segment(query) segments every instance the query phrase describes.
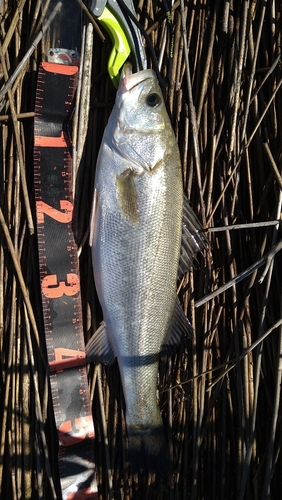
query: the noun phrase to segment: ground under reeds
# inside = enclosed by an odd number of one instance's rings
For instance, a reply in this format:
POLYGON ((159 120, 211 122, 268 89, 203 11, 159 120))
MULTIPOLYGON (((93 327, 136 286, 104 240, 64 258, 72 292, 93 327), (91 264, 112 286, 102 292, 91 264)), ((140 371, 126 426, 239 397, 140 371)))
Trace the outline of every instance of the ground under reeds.
MULTIPOLYGON (((223 500, 229 499, 280 500, 282 488, 281 457, 282 294, 281 225, 270 222, 281 220, 282 185, 281 152, 282 137, 281 4, 278 0, 178 0, 174 2, 169 23, 165 14, 166 2, 152 0, 134 1, 140 22, 149 35, 159 61, 162 75, 170 81, 163 90, 181 153, 185 191, 207 232, 211 250, 199 258, 199 264, 179 283, 179 293, 184 309, 194 328, 193 338, 184 340, 175 355, 160 365, 159 396, 172 459, 173 476, 161 485, 152 477, 132 478, 124 461, 123 438, 125 431, 124 408, 117 367, 89 366, 89 380, 96 434, 95 450, 100 499, 140 499, 223 500)), ((45 350, 39 282, 33 184, 33 118, 37 70, 49 47, 46 34, 41 41, 42 9, 49 3, 38 0, 3 0, 0 4, 0 27, 1 89, 0 135, 0 427, 0 498, 4 500, 55 499, 52 483, 57 484, 56 438, 46 372, 40 355, 45 350), (19 73, 10 86, 5 86, 18 67, 19 73)), ((76 188, 77 242, 81 247, 80 262, 85 336, 87 341, 102 319, 95 295, 87 233, 92 198, 95 163, 103 131, 114 102, 115 92, 106 71, 110 42, 94 29, 92 42, 91 28, 86 29, 91 42, 84 55, 92 64, 89 113, 81 101, 79 124, 88 123, 85 144, 82 130, 74 131, 74 153, 77 171, 76 188)), ((84 12, 84 25, 88 28, 89 22, 84 12)))

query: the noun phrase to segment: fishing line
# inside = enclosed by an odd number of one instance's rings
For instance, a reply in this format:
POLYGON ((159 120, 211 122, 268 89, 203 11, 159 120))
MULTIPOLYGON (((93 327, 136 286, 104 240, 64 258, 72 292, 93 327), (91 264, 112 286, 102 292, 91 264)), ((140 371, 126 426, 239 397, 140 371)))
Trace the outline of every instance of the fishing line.
MULTIPOLYGON (((129 27, 132 21, 137 27, 146 40, 148 48, 152 61, 153 67, 156 73, 160 85, 163 89, 168 86, 168 82, 163 79, 159 70, 157 57, 150 38, 146 31, 141 24, 127 6, 123 0, 117 0, 118 4, 127 20, 129 27)), ((140 58, 140 54, 138 45, 137 43, 136 49, 136 53, 140 58)))
POLYGON ((132 19, 133 18, 137 21, 136 26, 140 29, 138 25, 137 25, 138 22, 137 20, 130 10, 123 1, 124 0, 118 0, 118 3, 121 10, 126 20, 128 26, 130 30, 133 40, 135 48, 135 52, 137 60, 138 66, 142 71, 144 68, 141 56, 137 37, 136 33, 132 24, 132 19), (132 14, 132 18, 131 19, 129 13, 132 14))
POLYGON ((174 27, 172 21, 172 14, 171 16, 172 10, 172 3, 170 0, 170 7, 169 5, 167 1, 168 0, 163 0, 163 9, 164 9, 167 21, 167 25, 170 33, 170 44, 168 60, 168 76, 167 76, 169 83, 171 79, 172 69, 173 58, 174 42, 174 27))

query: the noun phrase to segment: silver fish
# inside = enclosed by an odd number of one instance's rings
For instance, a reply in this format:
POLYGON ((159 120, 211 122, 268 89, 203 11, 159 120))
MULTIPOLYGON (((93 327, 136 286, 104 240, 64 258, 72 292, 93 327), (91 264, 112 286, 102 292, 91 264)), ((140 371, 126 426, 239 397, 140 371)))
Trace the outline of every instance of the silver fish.
POLYGON ((161 414, 157 402, 156 391, 159 356, 163 350, 169 351, 174 344, 179 344, 183 330, 189 331, 190 325, 182 310, 176 291, 179 262, 183 272, 191 267, 195 254, 206 246, 201 231, 201 225, 189 205, 184 199, 179 151, 155 73, 150 69, 133 74, 126 64, 117 93, 115 105, 105 130, 97 162, 90 237, 95 281, 104 319, 100 327, 90 340, 86 349, 88 360, 111 364, 117 356, 126 405, 126 418, 129 440, 131 470, 134 474, 138 469, 157 470, 165 474, 167 469, 168 453, 161 414))

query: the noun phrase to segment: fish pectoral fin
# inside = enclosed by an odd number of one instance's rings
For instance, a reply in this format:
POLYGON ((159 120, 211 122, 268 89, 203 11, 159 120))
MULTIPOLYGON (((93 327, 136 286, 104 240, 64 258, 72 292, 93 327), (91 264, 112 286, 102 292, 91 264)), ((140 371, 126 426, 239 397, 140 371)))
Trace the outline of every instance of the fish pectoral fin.
POLYGON ((205 249, 207 250, 209 245, 207 240, 204 234, 202 226, 196 215, 190 205, 188 199, 184 195, 183 214, 182 235, 180 257, 180 267, 179 272, 180 276, 189 270, 192 266, 198 252, 202 253, 205 249))
POLYGON ((185 332, 190 336, 192 332, 192 327, 188 319, 185 315, 177 295, 175 299, 175 304, 172 318, 170 326, 168 330, 167 336, 163 345, 161 354, 163 358, 168 355, 172 355, 176 347, 181 343, 182 337, 185 332))
POLYGON ((123 172, 119 175, 116 176, 116 181, 117 197, 120 208, 123 215, 128 222, 135 226, 139 224, 140 218, 138 207, 137 193, 134 181, 134 177, 136 174, 129 168, 123 172))
POLYGON ((112 346, 107 336, 106 327, 105 323, 103 321, 100 326, 93 335, 89 341, 86 346, 86 356, 88 363, 93 361, 102 363, 107 365, 111 365, 114 362, 115 356, 112 346))
POLYGON ((96 224, 96 218, 98 203, 98 192, 96 188, 94 191, 92 207, 91 211, 90 224, 90 228, 89 245, 92 246, 93 246, 94 240, 94 235, 96 224))

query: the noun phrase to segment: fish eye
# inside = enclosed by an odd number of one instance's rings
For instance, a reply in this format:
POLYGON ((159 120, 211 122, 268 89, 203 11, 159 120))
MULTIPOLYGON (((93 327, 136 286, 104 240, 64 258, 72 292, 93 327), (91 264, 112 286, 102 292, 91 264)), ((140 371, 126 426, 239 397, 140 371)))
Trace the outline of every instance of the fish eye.
POLYGON ((51 57, 54 55, 54 52, 51 50, 50 49, 49 54, 51 57))
POLYGON ((156 93, 151 93, 153 94, 149 94, 146 99, 146 103, 151 107, 157 107, 161 102, 161 97, 156 93))

